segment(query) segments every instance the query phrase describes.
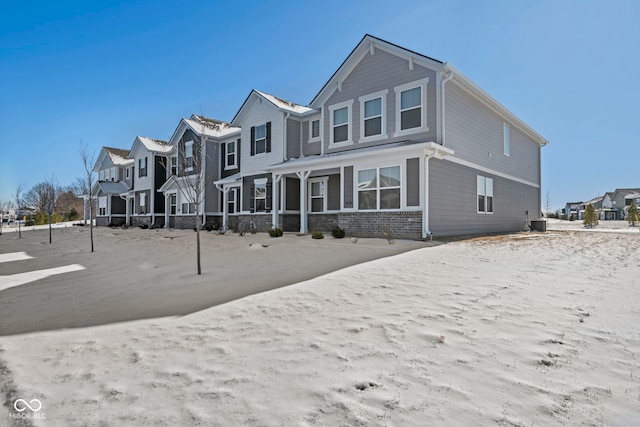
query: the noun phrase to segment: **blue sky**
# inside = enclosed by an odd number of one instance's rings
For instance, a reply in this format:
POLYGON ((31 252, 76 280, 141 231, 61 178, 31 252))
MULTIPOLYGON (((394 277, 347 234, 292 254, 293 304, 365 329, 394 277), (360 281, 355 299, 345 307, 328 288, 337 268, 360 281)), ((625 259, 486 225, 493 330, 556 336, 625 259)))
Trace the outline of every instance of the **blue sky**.
POLYGON ((586 200, 619 187, 640 187, 640 121, 638 103, 640 96, 640 1, 444 1, 292 1, 270 2, 230 1, 63 1, 30 1, 3 6, 0 21, 0 201, 9 199, 19 182, 29 187, 52 176, 63 186, 82 175, 78 150, 81 140, 96 152, 102 145, 129 148, 138 134, 168 140, 181 119, 194 113, 230 121, 253 87, 306 106, 366 33, 450 63, 551 142, 543 150, 543 207, 548 193, 552 208, 559 208, 567 201, 586 200))

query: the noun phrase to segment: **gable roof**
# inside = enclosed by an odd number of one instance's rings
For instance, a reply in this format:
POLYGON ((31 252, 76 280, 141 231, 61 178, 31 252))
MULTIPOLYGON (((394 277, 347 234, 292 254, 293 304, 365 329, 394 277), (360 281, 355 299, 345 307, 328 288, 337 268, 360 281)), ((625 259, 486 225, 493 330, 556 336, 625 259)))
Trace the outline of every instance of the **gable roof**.
POLYGON ((130 150, 123 149, 103 146, 100 151, 92 170, 95 172, 98 172, 104 160, 108 158, 113 166, 124 166, 132 163, 134 161, 128 158, 130 150))
POLYGON ((292 113, 299 116, 310 114, 316 111, 312 108, 306 107, 264 92, 252 89, 231 122, 232 125, 238 125, 238 123, 246 113, 252 104, 250 101, 253 97, 254 100, 265 100, 278 109, 286 113, 292 113))
POLYGON ((160 140, 142 136, 138 136, 137 138, 149 151, 159 153, 166 153, 171 152, 172 148, 167 141, 160 140))
POLYGON ((342 80, 348 76, 367 53, 372 52, 377 48, 418 63, 432 69, 438 71, 442 70, 444 63, 436 59, 426 56, 373 36, 369 34, 365 35, 321 89, 308 106, 314 108, 319 108, 326 98, 328 98, 342 80))
POLYGON ((620 194, 623 198, 627 198, 627 196, 632 195, 638 193, 640 193, 640 188, 625 188, 621 189, 616 189, 614 192, 614 198, 616 194, 620 194))
POLYGON ((325 101, 341 86, 341 82, 351 73, 368 52, 374 53, 377 48, 407 60, 409 64, 417 64, 444 74, 445 79, 450 76, 453 83, 454 83, 498 114, 512 123, 541 146, 546 145, 548 141, 465 76, 448 63, 427 56, 394 44, 376 37, 366 34, 363 38, 309 104, 313 108, 320 108, 325 101))

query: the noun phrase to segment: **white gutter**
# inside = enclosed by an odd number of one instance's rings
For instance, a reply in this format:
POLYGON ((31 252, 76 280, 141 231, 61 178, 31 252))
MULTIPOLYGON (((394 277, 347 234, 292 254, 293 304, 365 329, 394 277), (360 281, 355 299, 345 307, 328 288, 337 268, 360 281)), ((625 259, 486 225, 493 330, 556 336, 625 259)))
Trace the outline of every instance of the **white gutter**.
POLYGON ((441 131, 442 145, 444 146, 446 142, 445 135, 445 123, 446 125, 445 116, 445 83, 453 78, 454 74, 453 70, 450 70, 449 74, 446 78, 441 81, 441 127, 442 125, 441 131))

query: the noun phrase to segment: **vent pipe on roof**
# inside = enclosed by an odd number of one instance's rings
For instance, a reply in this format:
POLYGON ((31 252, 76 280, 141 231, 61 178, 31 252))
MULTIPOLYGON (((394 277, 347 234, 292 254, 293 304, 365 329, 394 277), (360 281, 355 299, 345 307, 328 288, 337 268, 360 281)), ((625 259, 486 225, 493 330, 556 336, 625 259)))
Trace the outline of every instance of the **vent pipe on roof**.
MULTIPOLYGON (((445 146, 446 141, 445 136, 445 123, 446 125, 445 116, 445 83, 451 79, 455 75, 451 69, 448 76, 441 81, 441 122, 442 129, 441 133, 442 137, 442 146, 445 146)), ((446 62, 445 65, 446 67, 446 62)))

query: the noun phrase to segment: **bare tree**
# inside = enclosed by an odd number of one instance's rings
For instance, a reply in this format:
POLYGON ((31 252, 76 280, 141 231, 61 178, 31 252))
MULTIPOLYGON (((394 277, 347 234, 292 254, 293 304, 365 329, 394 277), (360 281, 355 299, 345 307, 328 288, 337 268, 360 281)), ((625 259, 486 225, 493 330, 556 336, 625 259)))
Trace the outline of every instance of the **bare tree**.
MULTIPOLYGON (((180 141, 177 146, 178 170, 178 175, 176 178, 176 183, 182 194, 188 203, 183 205, 183 215, 186 207, 189 213, 193 213, 195 225, 194 226, 196 233, 196 252, 197 274, 201 275, 201 254, 200 235, 203 220, 199 220, 200 208, 204 217, 205 209, 204 202, 206 186, 206 171, 207 159, 204 157, 210 157, 210 154, 206 152, 206 138, 205 127, 227 126, 226 123, 220 122, 203 117, 197 116, 197 120, 202 124, 202 130, 201 135, 194 135, 193 141, 180 141)), ((217 146, 212 143, 212 147, 217 146)))
POLYGON ((4 220, 4 217, 5 211, 9 209, 11 203, 0 200, 0 237, 2 234, 2 228, 4 220))
POLYGON ((25 200, 39 211, 47 214, 49 227, 49 243, 52 244, 52 219, 51 217, 57 206, 59 195, 59 190, 55 184, 55 180, 51 178, 35 185, 26 195, 25 200))
POLYGON ((18 237, 21 238, 21 211, 24 207, 24 187, 21 183, 17 187, 13 196, 14 198, 14 203, 16 208, 16 212, 18 221, 18 237))
POLYGON ((76 189, 79 192, 88 199, 89 207, 90 238, 91 252, 94 252, 93 223, 93 196, 92 192, 93 186, 93 166, 95 162, 95 153, 88 153, 86 144, 82 144, 79 150, 79 152, 83 166, 84 172, 83 177, 77 180, 76 189))

